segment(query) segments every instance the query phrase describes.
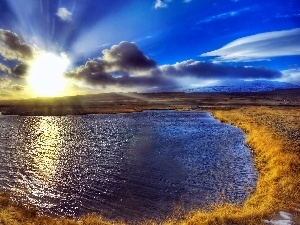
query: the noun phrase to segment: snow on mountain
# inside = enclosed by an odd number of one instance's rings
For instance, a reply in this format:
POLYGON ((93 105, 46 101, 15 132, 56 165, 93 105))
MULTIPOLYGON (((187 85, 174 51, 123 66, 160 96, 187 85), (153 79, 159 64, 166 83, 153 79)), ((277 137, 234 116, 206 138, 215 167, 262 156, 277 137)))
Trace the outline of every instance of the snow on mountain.
POLYGON ((227 80, 225 81, 220 81, 211 86, 192 88, 184 90, 186 92, 253 92, 270 91, 278 89, 287 89, 300 88, 300 86, 284 82, 273 81, 263 80, 245 81, 239 80, 227 80))

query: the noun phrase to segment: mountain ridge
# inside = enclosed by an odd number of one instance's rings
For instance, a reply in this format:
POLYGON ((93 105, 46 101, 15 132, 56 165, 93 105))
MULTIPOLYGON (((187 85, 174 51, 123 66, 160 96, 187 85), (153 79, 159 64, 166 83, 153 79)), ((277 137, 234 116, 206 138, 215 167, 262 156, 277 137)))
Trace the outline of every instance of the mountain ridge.
POLYGON ((300 88, 300 86, 298 85, 293 84, 285 82, 274 81, 262 80, 247 81, 237 80, 239 81, 233 80, 226 80, 224 81, 220 81, 212 85, 208 86, 200 87, 185 89, 184 92, 238 92, 257 92, 270 91, 282 89, 289 89, 300 88))

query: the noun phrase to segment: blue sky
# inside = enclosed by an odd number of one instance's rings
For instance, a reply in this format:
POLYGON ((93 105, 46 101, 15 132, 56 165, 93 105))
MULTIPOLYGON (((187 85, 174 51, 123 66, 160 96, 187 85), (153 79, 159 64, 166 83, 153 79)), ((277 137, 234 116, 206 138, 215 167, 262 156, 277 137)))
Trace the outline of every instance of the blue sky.
POLYGON ((27 55, 18 48, 25 45, 32 50, 33 55, 40 51, 51 52, 58 55, 62 53, 67 55, 71 62, 66 76, 71 80, 76 81, 76 87, 89 87, 100 91, 109 86, 132 88, 146 88, 174 86, 182 87, 197 84, 201 85, 210 80, 231 79, 264 79, 277 80, 300 84, 300 2, 296 0, 274 0, 270 1, 244 0, 122 0, 50 0, 0 0, 0 53, 0 73, 2 81, 19 87, 26 86, 26 70, 30 65, 27 55), (13 39, 18 46, 9 45, 8 36, 13 39), (18 68, 24 68, 24 74, 16 72, 18 68), (19 54, 12 54, 13 50, 19 54))

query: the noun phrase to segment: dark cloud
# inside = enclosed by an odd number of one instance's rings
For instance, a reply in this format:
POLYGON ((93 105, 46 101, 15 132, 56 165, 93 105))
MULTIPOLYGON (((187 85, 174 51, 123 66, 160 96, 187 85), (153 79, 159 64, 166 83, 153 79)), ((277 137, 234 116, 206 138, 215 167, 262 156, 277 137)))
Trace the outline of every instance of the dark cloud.
POLYGON ((109 66, 114 67, 114 69, 125 70, 147 70, 156 67, 156 62, 145 55, 143 53, 134 43, 126 42, 122 41, 124 42, 121 42, 117 45, 112 46, 109 50, 107 49, 102 52, 103 54, 102 60, 106 62, 109 66))
POLYGON ((104 86, 109 85, 115 85, 131 87, 138 86, 164 86, 175 85, 175 83, 168 79, 162 76, 162 73, 157 69, 153 69, 148 71, 147 75, 136 76, 127 71, 123 71, 107 72, 105 71, 105 67, 102 66, 100 62, 92 61, 88 61, 85 65, 80 67, 76 70, 71 72, 66 75, 69 77, 74 78, 85 82, 91 85, 100 85, 104 86))
POLYGON ((107 49, 103 51, 103 57, 96 60, 89 61, 83 66, 78 67, 75 71, 68 73, 67 76, 84 81, 90 84, 107 86, 106 85, 135 86, 159 86, 174 83, 164 78, 156 66, 156 62, 145 55, 143 53, 134 43, 122 42, 120 44, 112 46, 111 49, 107 49), (145 72, 146 70, 146 75, 138 75, 135 73, 145 72))
POLYGON ((21 64, 16 65, 13 70, 14 71, 12 71, 14 75, 20 78, 23 78, 26 74, 28 70, 29 67, 28 64, 24 63, 19 63, 21 64))
POLYGON ((162 73, 166 76, 179 77, 183 77, 187 76, 190 77, 194 77, 202 79, 226 79, 230 78, 247 79, 255 79, 264 78, 268 79, 273 78, 277 78, 281 77, 281 73, 279 71, 266 69, 266 68, 255 67, 233 66, 223 65, 215 63, 202 62, 193 60, 189 60, 171 65, 165 65, 160 67, 162 73))
POLYGON ((0 29, 0 53, 5 59, 10 60, 15 60, 22 61, 30 59, 33 57, 34 51, 32 47, 21 42, 20 38, 14 33, 10 31, 6 30, 0 29))
POLYGON ((202 62, 193 60, 189 60, 171 65, 157 66, 154 60, 150 59, 140 51, 134 43, 122 42, 118 45, 112 46, 112 48, 103 51, 103 57, 89 61, 83 66, 78 67, 75 71, 68 73, 67 76, 75 79, 80 80, 92 85, 100 85, 104 86, 109 85, 115 85, 131 87, 139 86, 154 87, 179 87, 176 83, 178 78, 191 77, 202 79, 224 79, 235 78, 239 79, 272 78, 277 78, 281 77, 281 73, 277 71, 264 68, 247 67, 223 65, 215 63, 202 62))
POLYGON ((83 80, 89 83, 100 84, 98 83, 105 85, 110 84, 114 84, 113 78, 110 74, 106 72, 106 67, 105 64, 107 63, 101 60, 99 61, 92 60, 87 62, 85 62, 87 63, 83 66, 78 67, 76 70, 69 73, 66 75, 69 77, 75 78, 79 80, 83 80))

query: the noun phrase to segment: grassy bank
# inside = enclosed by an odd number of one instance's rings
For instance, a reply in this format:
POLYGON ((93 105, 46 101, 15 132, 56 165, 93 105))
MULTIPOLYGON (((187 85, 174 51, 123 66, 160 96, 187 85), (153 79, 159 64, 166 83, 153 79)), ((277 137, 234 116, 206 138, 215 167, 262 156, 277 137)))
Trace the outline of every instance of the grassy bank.
MULTIPOLYGON (((300 107, 295 107, 291 108, 287 107, 258 107, 251 106, 238 108, 217 110, 211 110, 214 116, 223 122, 229 123, 239 127, 245 131, 247 135, 247 143, 253 151, 256 166, 259 174, 256 191, 246 200, 243 206, 228 205, 216 206, 208 211, 201 211, 191 212, 179 219, 171 219, 162 224, 254 224, 264 224, 263 220, 270 220, 276 217, 279 211, 284 211, 292 214, 295 224, 300 224, 300 135, 300 107)), ((81 218, 77 221, 69 219, 57 219, 46 217, 39 217, 34 210, 26 210, 10 202, 6 195, 0 195, 0 224, 90 224, 113 224, 106 222, 96 215, 81 218)), ((150 221, 143 224, 150 224, 155 223, 150 221)), ((122 222, 115 222, 114 224, 119 224, 122 222)))
POLYGON ((212 110, 214 116, 223 122, 229 123, 239 127, 245 131, 247 135, 247 143, 253 151, 255 162, 259 175, 256 190, 246 201, 242 207, 225 205, 216 207, 211 213, 199 212, 195 212, 188 215, 186 219, 182 224, 264 224, 262 220, 269 220, 276 217, 279 211, 284 211, 292 213, 295 224, 300 224, 300 145, 300 108, 290 108, 252 107, 242 107, 242 108, 226 110, 212 110))

